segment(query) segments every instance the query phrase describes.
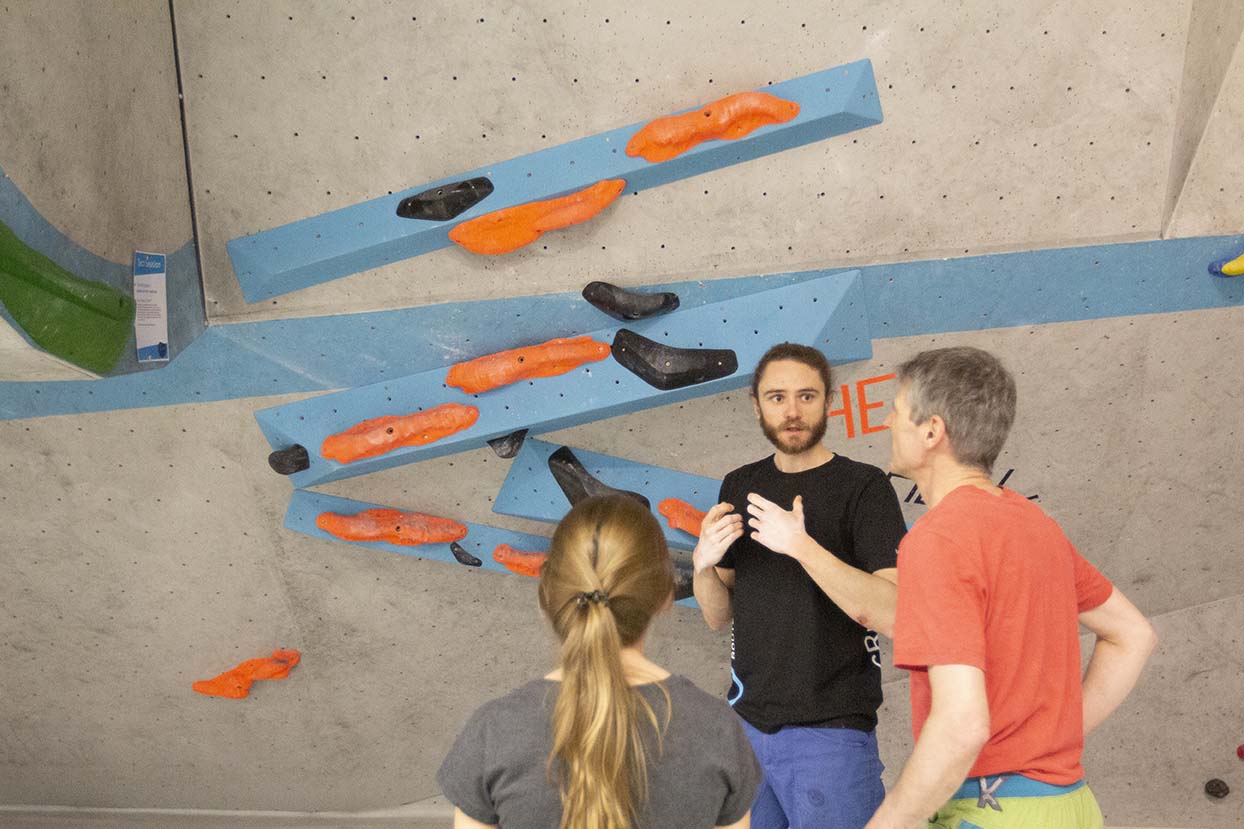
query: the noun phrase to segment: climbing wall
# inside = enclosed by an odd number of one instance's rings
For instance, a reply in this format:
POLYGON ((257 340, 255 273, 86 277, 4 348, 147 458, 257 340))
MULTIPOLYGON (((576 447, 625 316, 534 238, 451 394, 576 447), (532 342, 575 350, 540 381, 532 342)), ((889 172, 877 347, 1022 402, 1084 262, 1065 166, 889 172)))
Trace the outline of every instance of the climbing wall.
MULTIPOLYGON (((885 467, 894 365, 923 347, 970 343, 996 351, 1017 373, 1021 412, 995 473, 1061 521, 1078 547, 1152 618, 1163 641, 1133 698, 1086 745, 1086 768, 1111 825, 1228 826, 1239 817, 1244 774, 1234 731, 1243 596, 1233 472, 1243 461, 1239 431, 1244 282, 1210 276, 1206 264, 1244 252, 1234 137, 1240 133, 1240 17, 1227 0, 1152 4, 1052 2, 1005 10, 986 2, 789 3, 757 13, 754 4, 723 1, 710 19, 696 3, 555 5, 338 2, 172 2, 122 8, 67 2, 0 12, 0 163, 12 208, 124 272, 132 249, 188 250, 193 209, 208 324, 165 368, 92 381, 56 382, 31 349, 39 382, 17 382, 16 357, 0 383, 0 655, 0 823, 29 806, 210 810, 378 810, 432 798, 441 756, 471 709, 551 667, 555 649, 536 610, 534 581, 496 566, 466 566, 446 549, 424 556, 317 535, 309 509, 328 497, 442 516, 517 538, 547 537, 549 522, 492 510, 514 465, 467 431, 459 451, 292 483, 265 460, 316 413, 342 422, 417 409, 440 383, 408 398, 385 392, 486 353, 619 326, 578 296, 591 279, 676 292, 688 316, 723 303, 766 309, 765 293, 855 279, 850 330, 864 339, 840 351, 830 448, 885 467), (622 194, 598 215, 503 256, 480 256, 452 244, 247 302, 229 243, 411 193, 746 90, 758 90, 866 60, 882 119, 622 194), (287 679, 258 682, 242 701, 198 696, 190 684, 285 647, 302 653, 287 679), (176 68, 185 94, 185 147, 178 144, 176 68), (1220 777, 1235 790, 1221 801, 1203 794, 1205 780, 1220 777)), ((539 441, 712 479, 771 451, 756 426, 740 371, 729 383, 643 406, 621 391, 568 417, 553 395, 575 393, 574 374, 470 400, 487 418, 530 420, 539 441)), ((729 636, 708 631, 694 608, 676 607, 656 625, 651 656, 715 694, 727 689, 729 636)), ((746 328, 642 328, 671 345, 737 348, 789 336, 780 302, 746 328)), ((887 666, 880 738, 890 784, 911 749, 905 676, 887 666)), ((906 481, 893 481, 909 522, 926 510, 906 481)), ((63 246, 50 231, 28 242, 54 258, 63 246)))
POLYGON ((166 254, 168 354, 180 354, 204 329, 204 311, 192 227, 174 55, 168 6, 156 0, 128 4, 125 8, 60 0, 32 9, 21 3, 0 10, 0 151, 0 222, 17 236, 3 253, 5 295, 18 299, 17 276, 30 277, 27 269, 13 269, 12 249, 31 250, 50 267, 89 287, 71 291, 69 300, 55 286, 41 285, 30 298, 0 312, 0 380, 69 380, 100 374, 125 374, 162 365, 157 363, 138 364, 129 318, 118 325, 116 346, 102 364, 73 359, 101 318, 98 301, 85 307, 72 299, 86 293, 132 297, 132 258, 135 250, 166 254), (42 333, 70 346, 53 356, 34 345, 42 333), (36 331, 27 332, 20 322, 61 303, 36 331))

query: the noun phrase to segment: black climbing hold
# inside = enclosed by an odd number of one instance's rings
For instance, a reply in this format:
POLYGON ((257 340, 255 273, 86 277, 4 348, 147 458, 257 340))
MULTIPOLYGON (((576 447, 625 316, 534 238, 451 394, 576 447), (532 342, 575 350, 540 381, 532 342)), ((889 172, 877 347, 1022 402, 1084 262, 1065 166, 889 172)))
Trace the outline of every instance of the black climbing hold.
POLYGON ((494 188, 492 182, 487 177, 477 177, 432 188, 402 199, 396 210, 398 217, 436 221, 445 221, 454 218, 480 202, 492 193, 494 188))
POLYGON ((527 429, 521 429, 504 436, 488 440, 487 442, 499 458, 508 459, 515 457, 521 448, 528 431, 527 429))
POLYGON ((673 564, 674 574, 674 597, 675 601, 693 597, 694 569, 690 562, 675 560, 673 564))
POLYGON ((473 567, 479 567, 483 564, 480 559, 470 553, 457 542, 450 542, 450 549, 456 560, 461 564, 473 567))
POLYGON ((638 320, 677 309, 680 305, 678 295, 668 292, 647 294, 628 291, 612 284, 594 280, 583 289, 582 296, 592 305, 613 318, 623 321, 638 320))
POLYGON ((549 456, 548 466, 555 479, 572 506, 590 497, 620 494, 635 499, 646 508, 650 508, 650 503, 647 498, 636 492, 616 489, 605 484, 591 475, 568 447, 562 446, 549 456))
POLYGON ((1205 793, 1212 798, 1221 799, 1226 797, 1230 792, 1228 784, 1224 781, 1214 777, 1205 783, 1205 793))
POLYGON ((282 475, 290 475, 308 469, 310 465, 308 451, 301 445, 295 444, 290 447, 272 452, 268 458, 268 463, 273 470, 282 475))
POLYGON ((611 348, 612 356, 623 366, 654 387, 663 390, 677 389, 730 376, 738 370, 736 353, 729 349, 692 349, 667 346, 649 339, 627 329, 618 329, 611 348))

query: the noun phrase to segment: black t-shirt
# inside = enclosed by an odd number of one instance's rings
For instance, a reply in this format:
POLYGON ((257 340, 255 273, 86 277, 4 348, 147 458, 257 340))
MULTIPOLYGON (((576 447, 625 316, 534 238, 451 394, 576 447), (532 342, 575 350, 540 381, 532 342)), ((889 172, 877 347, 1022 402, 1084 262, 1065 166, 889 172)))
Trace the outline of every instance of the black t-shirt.
MULTIPOLYGON (((796 560, 772 551, 752 539, 749 530, 725 554, 718 566, 736 570, 733 598, 732 683, 728 698, 738 714, 759 730, 772 733, 785 725, 844 727, 868 731, 876 727, 876 711, 882 701, 878 635, 858 624, 832 602, 796 560)), ((747 494, 753 492, 789 510, 796 495, 802 495, 806 530, 815 541, 847 564, 869 573, 896 566, 897 547, 906 530, 898 500, 887 477, 876 467, 836 455, 823 465, 798 473, 782 473, 771 456, 733 471, 724 478, 718 500, 731 503, 747 522, 747 494)))

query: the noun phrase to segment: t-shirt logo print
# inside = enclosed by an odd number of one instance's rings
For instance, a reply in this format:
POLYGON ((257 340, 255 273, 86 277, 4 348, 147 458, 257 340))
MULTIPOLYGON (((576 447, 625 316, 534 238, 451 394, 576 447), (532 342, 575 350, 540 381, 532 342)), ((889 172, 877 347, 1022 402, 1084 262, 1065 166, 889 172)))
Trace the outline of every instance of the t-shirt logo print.
POLYGON ((735 672, 733 665, 731 667, 731 685, 727 697, 727 701, 729 705, 734 706, 742 696, 744 691, 743 684, 735 672))
POLYGON ((867 631, 865 635, 864 640, 866 650, 870 656, 872 662, 877 668, 882 668, 880 656, 881 648, 879 635, 873 631, 867 631))

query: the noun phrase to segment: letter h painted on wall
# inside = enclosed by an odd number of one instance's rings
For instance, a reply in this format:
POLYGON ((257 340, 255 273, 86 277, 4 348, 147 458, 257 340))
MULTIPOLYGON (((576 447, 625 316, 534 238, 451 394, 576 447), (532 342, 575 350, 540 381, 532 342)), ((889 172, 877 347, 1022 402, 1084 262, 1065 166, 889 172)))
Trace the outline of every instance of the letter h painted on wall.
MULTIPOLYGON (((866 389, 869 385, 895 379, 894 373, 858 380, 855 384, 855 404, 858 409, 858 420, 861 434, 872 434, 886 429, 885 425, 871 425, 868 411, 886 406, 883 401, 868 401, 866 389)), ((844 420, 847 438, 854 438, 856 434, 856 416, 853 408, 850 384, 842 384, 840 388, 841 408, 828 411, 828 416, 841 416, 844 420)))

